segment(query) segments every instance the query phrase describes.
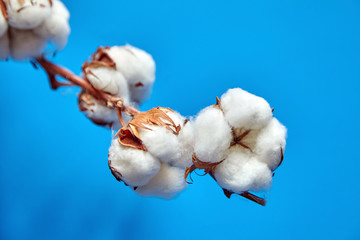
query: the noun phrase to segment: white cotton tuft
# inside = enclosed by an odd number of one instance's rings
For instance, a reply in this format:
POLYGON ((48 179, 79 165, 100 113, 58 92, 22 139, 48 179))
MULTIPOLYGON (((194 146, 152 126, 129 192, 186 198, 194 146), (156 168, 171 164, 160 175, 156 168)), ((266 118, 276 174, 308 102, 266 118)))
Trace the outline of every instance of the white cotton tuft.
POLYGON ((179 158, 174 161, 171 162, 172 165, 180 167, 188 167, 192 165, 192 156, 194 152, 194 131, 193 124, 191 121, 187 121, 185 124, 181 125, 182 127, 179 133, 178 137, 179 143, 180 141, 180 146, 178 150, 179 154, 179 158))
POLYGON ((223 188, 236 193, 241 193, 247 191, 258 191, 266 189, 270 187, 272 182, 272 173, 266 164, 259 161, 252 155, 250 151, 241 147, 235 146, 230 149, 230 152, 227 158, 215 168, 215 178, 218 184, 223 188))
POLYGON ((247 92, 239 88, 227 90, 227 92, 221 96, 221 107, 223 110, 226 119, 232 127, 238 128, 253 129, 259 129, 263 127, 271 120, 272 116, 272 111, 267 101, 264 99, 247 92))
POLYGON ((109 167, 113 169, 127 185, 134 187, 140 187, 146 184, 156 175, 160 168, 160 161, 149 153, 149 152, 136 149, 129 147, 122 146, 117 139, 114 139, 109 150, 109 167))
POLYGON ((107 50, 108 55, 113 59, 116 65, 116 69, 122 73, 127 81, 129 85, 129 89, 131 94, 131 101, 141 104, 142 102, 148 98, 151 93, 153 83, 155 79, 155 63, 151 55, 144 51, 130 45, 123 46, 116 46, 112 47, 107 50))
POLYGON ((57 50, 61 50, 64 48, 67 43, 68 37, 70 33, 70 27, 68 21, 65 19, 56 15, 51 15, 50 17, 36 28, 34 30, 35 32, 44 38, 48 39, 49 40, 55 45, 57 50))
POLYGON ((33 29, 39 25, 51 15, 51 8, 49 0, 21 0, 23 1, 15 0, 8 0, 7 6, 8 20, 8 24, 12 27, 20 29, 33 29))
POLYGON ((8 25, 6 20, 4 16, 1 12, 0 10, 0 37, 2 37, 4 35, 8 28, 8 25))
POLYGON ((162 126, 151 126, 147 125, 145 126, 151 129, 151 130, 140 128, 139 131, 140 139, 142 140, 149 152, 158 158, 163 162, 167 162, 168 163, 174 161, 180 157, 180 154, 178 150, 180 145, 176 135, 171 131, 162 126))
POLYGON ((0 37, 0 60, 5 60, 9 58, 10 54, 10 48, 8 36, 9 35, 5 34, 4 35, 0 37))
POLYGON ((123 75, 119 72, 111 68, 107 67, 92 67, 90 66, 85 69, 85 76, 96 89, 102 90, 111 94, 118 97, 122 98, 127 105, 130 97, 129 92, 127 83, 123 75))
MULTIPOLYGON (((140 128, 139 133, 140 137, 144 144, 147 148, 149 152, 158 158, 163 162, 170 163, 177 166, 186 166, 191 160, 191 155, 193 151, 192 142, 192 136, 189 132, 189 127, 184 128, 185 118, 176 112, 170 111, 166 113, 172 120, 176 126, 180 126, 180 130, 178 134, 174 134, 174 130, 176 133, 176 129, 171 126, 169 129, 164 126, 145 125, 148 129, 140 128)), ((166 122, 165 118, 162 120, 166 122)))
POLYGON ((273 172, 277 168, 281 161, 282 156, 281 155, 281 150, 284 154, 286 143, 287 129, 275 118, 273 118, 268 125, 261 130, 257 139, 257 143, 255 149, 254 147, 254 151, 259 157, 259 161, 266 163, 273 172))
POLYGON ((224 117, 223 113, 218 107, 214 106, 210 106, 201 111, 195 119, 194 124, 194 130, 195 142, 194 149, 195 153, 199 160, 206 162, 213 163, 222 161, 226 156, 229 148, 232 141, 232 131, 230 127, 224 117))
POLYGON ((36 33, 45 38, 50 40, 57 48, 57 50, 62 50, 65 46, 67 42, 70 31, 70 27, 68 21, 70 15, 68 11, 62 2, 57 0, 53 1, 53 5, 51 9, 51 16, 44 21, 36 28, 34 30, 36 33))
POLYGON ((21 30, 13 28, 11 28, 10 31, 11 40, 10 44, 11 52, 11 57, 15 60, 26 60, 33 57, 37 57, 41 56, 44 49, 46 45, 46 40, 42 38, 30 30, 21 30))
POLYGON ((63 19, 68 20, 69 20, 70 16, 70 14, 67 8, 66 7, 61 1, 57 0, 52 0, 52 8, 51 13, 52 15, 61 16, 63 19))
POLYGON ((184 169, 179 168, 170 166, 166 163, 162 163, 161 166, 160 171, 145 185, 136 189, 136 192, 140 195, 147 197, 157 197, 167 199, 173 198, 187 187, 187 185, 184 179, 184 169))

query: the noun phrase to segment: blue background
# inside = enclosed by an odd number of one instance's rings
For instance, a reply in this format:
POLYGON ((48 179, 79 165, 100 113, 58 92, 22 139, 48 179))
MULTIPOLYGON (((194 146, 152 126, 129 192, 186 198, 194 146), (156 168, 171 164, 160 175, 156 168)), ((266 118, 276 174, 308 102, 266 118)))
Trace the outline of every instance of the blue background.
POLYGON ((333 1, 329 0, 267 1, 204 1, 158 1, 132 0, 75 1, 65 0, 66 5, 72 13, 70 22, 72 30, 67 47, 53 60, 79 74, 82 62, 100 45, 120 45, 128 43, 146 50, 152 54, 157 64, 156 80, 151 98, 142 107, 142 111, 157 106, 171 107, 187 116, 195 115, 199 110, 215 102, 215 96, 219 96, 229 88, 240 87, 264 98, 275 108, 274 114, 288 129, 288 142, 284 162, 275 175, 273 187, 267 195, 268 205, 264 208, 238 196, 227 199, 210 177, 194 177, 195 182, 175 200, 168 201, 141 197, 117 182, 107 168, 107 154, 112 132, 91 124, 77 109, 76 88, 51 91, 44 72, 33 69, 29 63, 1 62, 0 100, 0 239, 230 239, 360 239, 360 189, 359 182, 360 160, 359 152, 360 4, 358 0, 333 1))

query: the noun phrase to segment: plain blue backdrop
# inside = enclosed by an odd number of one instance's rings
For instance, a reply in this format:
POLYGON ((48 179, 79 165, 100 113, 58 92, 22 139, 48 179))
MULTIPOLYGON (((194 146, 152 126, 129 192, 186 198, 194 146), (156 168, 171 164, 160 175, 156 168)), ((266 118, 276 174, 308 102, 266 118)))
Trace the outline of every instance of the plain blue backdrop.
POLYGON ((264 208, 238 196, 227 199, 210 177, 194 177, 195 183, 174 200, 167 201, 154 198, 143 198, 117 182, 108 169, 107 154, 112 132, 91 124, 77 108, 76 89, 62 89, 51 92, 44 71, 33 69, 29 63, 1 62, 0 99, 0 239, 224 239, 360 239, 360 185, 359 123, 360 85, 360 2, 356 0, 333 1, 329 0, 223 1, 156 1, 134 0, 64 1, 71 13, 70 23, 72 30, 67 47, 52 60, 79 74, 83 62, 100 45, 120 45, 128 43, 146 50, 152 54, 157 64, 156 80, 151 98, 141 107, 142 111, 158 106, 170 107, 187 116, 195 115, 199 110, 215 102, 215 97, 234 87, 240 87, 264 98, 275 108, 274 114, 288 129, 288 142, 283 165, 277 170, 272 188, 267 195, 268 205, 264 208))

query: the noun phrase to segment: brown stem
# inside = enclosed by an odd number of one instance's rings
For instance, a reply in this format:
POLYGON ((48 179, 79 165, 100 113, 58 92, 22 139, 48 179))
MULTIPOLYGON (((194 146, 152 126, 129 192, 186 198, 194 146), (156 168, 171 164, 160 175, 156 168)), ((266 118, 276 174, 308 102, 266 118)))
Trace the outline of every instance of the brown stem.
POLYGON ((132 107, 124 104, 122 99, 111 95, 102 91, 97 90, 87 81, 78 76, 71 72, 63 68, 52 63, 43 57, 39 57, 34 60, 45 70, 48 75, 52 89, 55 89, 59 87, 64 85, 68 86, 69 84, 59 82, 56 80, 56 76, 59 76, 69 81, 73 84, 82 88, 98 100, 102 100, 106 103, 111 107, 119 107, 124 112, 132 116, 140 112, 138 110, 132 107))

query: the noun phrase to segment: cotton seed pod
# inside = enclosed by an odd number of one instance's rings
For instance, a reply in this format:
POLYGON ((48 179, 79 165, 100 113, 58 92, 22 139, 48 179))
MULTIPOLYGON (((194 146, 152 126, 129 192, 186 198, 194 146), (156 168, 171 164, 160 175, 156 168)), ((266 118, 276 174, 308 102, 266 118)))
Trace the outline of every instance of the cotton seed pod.
POLYGON ((35 33, 31 30, 23 30, 12 28, 10 28, 11 44, 10 42, 11 50, 11 57, 15 60, 26 60, 33 57, 37 57, 41 56, 46 46, 47 41, 35 33))
POLYGON ((96 52, 92 56, 91 62, 85 62, 83 66, 83 72, 85 77, 94 87, 98 89, 109 93, 115 96, 119 97, 123 99, 125 103, 130 103, 130 95, 127 82, 122 73, 116 70, 115 63, 112 58, 108 55, 106 50, 109 47, 99 47, 96 52))
POLYGON ((218 165, 216 167, 214 173, 215 178, 217 182, 221 187, 230 191, 238 194, 242 193, 246 191, 258 191, 266 189, 270 187, 272 182, 272 173, 266 164, 261 162, 247 149, 245 149, 240 146, 235 146, 230 149, 230 152, 226 159, 218 165))
MULTIPOLYGON (((94 123, 98 125, 107 127, 116 130, 120 129, 121 127, 116 110, 107 106, 103 103, 96 100, 89 94, 85 92, 81 92, 78 98, 79 109, 86 115, 87 119, 88 118, 94 123)), ((131 117, 124 113, 123 118, 126 123, 130 121, 131 117)))
POLYGON ((184 169, 171 166, 166 163, 162 163, 159 172, 145 185, 136 189, 136 192, 140 195, 147 197, 157 197, 167 199, 172 199, 187 187, 187 185, 184 179, 184 169))
POLYGON ((52 6, 51 0, 2 0, 5 2, 7 10, 8 18, 7 20, 9 25, 12 27, 20 29, 33 29, 39 25, 51 15, 51 4, 52 6))
POLYGON ((224 113, 226 119, 232 127, 236 128, 255 129, 259 129, 265 126, 272 118, 272 110, 267 102, 262 98, 254 95, 243 90, 239 88, 227 90, 227 92, 221 96, 221 107, 224 113))
POLYGON ((286 142, 287 130, 276 118, 272 118, 269 124, 263 128, 259 133, 257 137, 256 145, 253 149, 254 153, 256 153, 259 157, 259 161, 266 163, 272 171, 276 170, 276 169, 281 163, 283 159, 283 155, 285 150, 286 142))
POLYGON ((5 60, 9 58, 10 54, 10 47, 9 42, 8 35, 6 32, 4 35, 0 37, 0 60, 5 60))
POLYGON ((125 146, 119 143, 118 139, 114 139, 109 150, 109 162, 108 160, 109 167, 112 173, 117 179, 117 180, 122 181, 126 184, 133 187, 140 187, 146 184, 157 174, 160 169, 160 161, 156 158, 146 151, 144 151, 125 146))
POLYGON ((225 119, 222 110, 217 106, 211 106, 202 110, 194 120, 194 135, 195 140, 194 151, 198 159, 204 162, 211 163, 215 163, 220 162, 226 158, 232 139, 232 131, 229 125, 225 119))
POLYGON ((107 53, 115 63, 116 70, 123 74, 128 83, 131 96, 131 101, 141 104, 145 100, 150 96, 152 88, 153 83, 155 79, 155 63, 151 55, 142 50, 137 48, 130 45, 126 45, 124 46, 116 46, 106 49, 107 53))

